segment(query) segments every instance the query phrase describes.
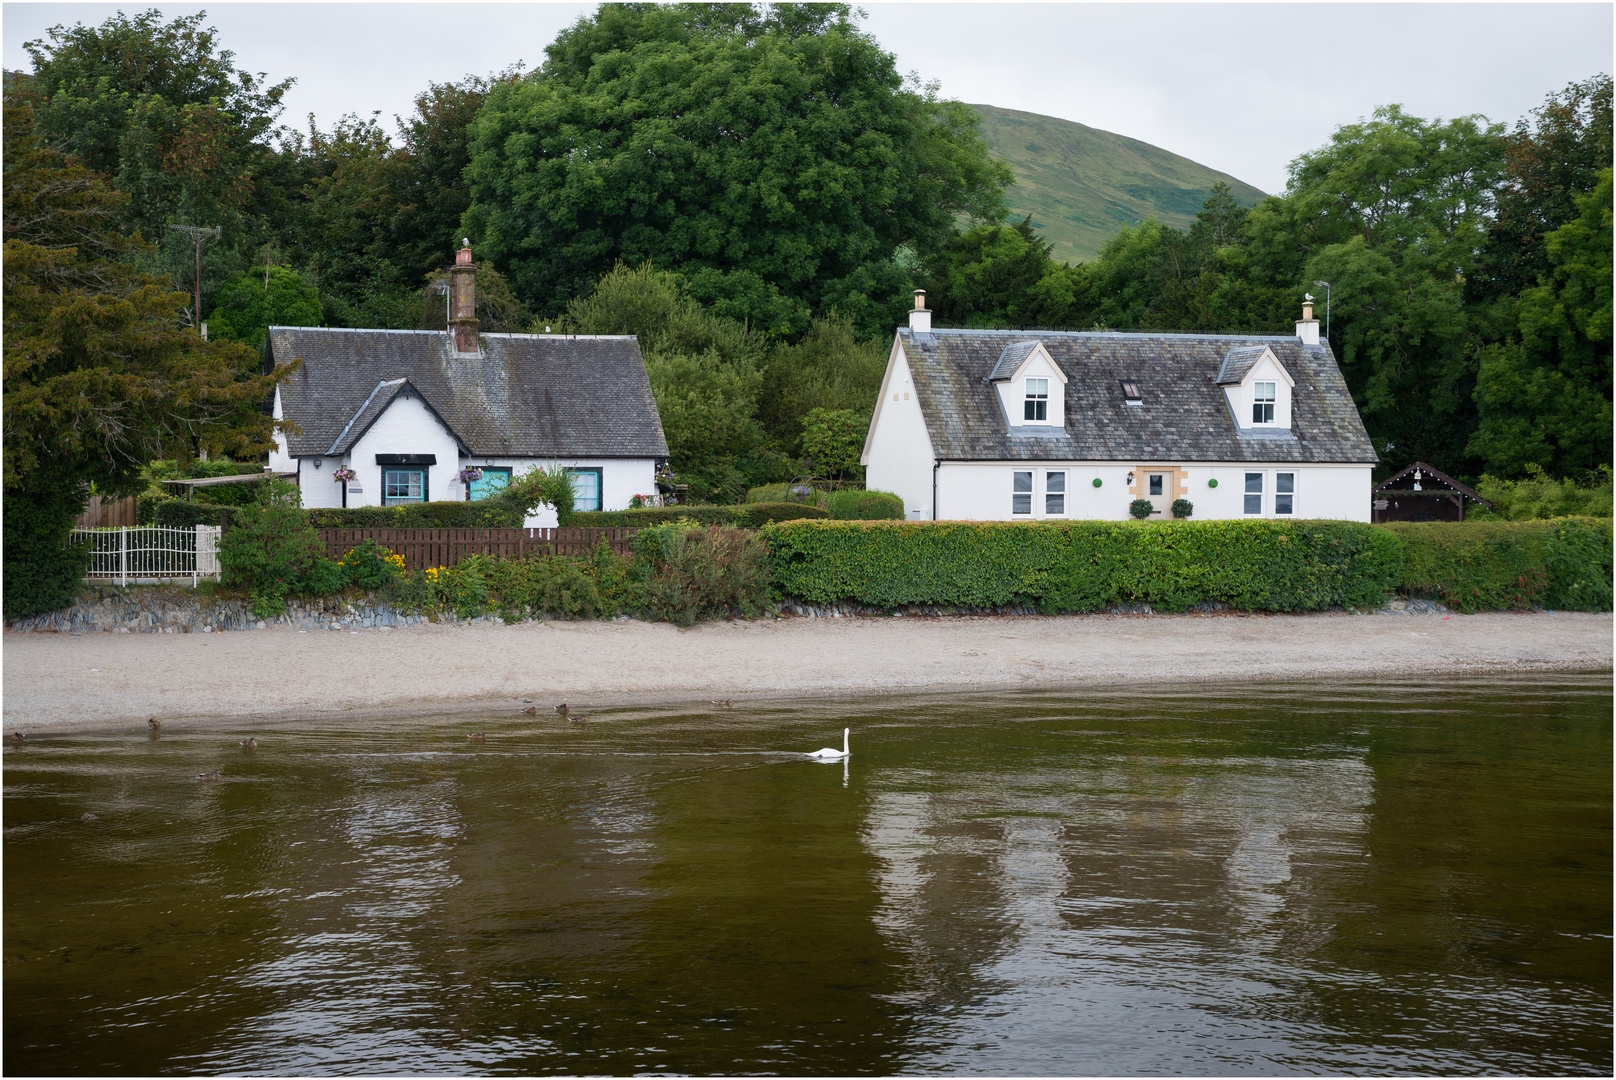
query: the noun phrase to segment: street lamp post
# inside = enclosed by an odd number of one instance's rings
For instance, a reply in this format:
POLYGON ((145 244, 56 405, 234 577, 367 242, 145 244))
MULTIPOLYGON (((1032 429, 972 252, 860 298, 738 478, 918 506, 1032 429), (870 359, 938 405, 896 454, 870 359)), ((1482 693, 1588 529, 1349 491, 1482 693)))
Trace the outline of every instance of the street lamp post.
POLYGON ((1324 287, 1326 290, 1326 328, 1325 337, 1328 342, 1330 334, 1330 317, 1331 283, 1327 281, 1314 281, 1315 287, 1324 287))

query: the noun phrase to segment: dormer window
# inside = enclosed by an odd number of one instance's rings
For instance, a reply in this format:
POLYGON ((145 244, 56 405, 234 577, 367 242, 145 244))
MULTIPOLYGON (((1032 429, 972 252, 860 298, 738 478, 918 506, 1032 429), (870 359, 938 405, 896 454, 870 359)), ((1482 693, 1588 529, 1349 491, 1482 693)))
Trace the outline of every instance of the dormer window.
POLYGON ((1027 378, 1026 383, 1026 394, 1024 406, 1024 419, 1030 421, 1047 421, 1048 413, 1049 379, 1045 378, 1027 378))
POLYGON ((1273 424, 1275 419, 1276 382, 1254 382, 1253 415, 1253 424, 1273 424))
POLYGON ((1124 396, 1125 404, 1137 406, 1142 405, 1142 396, 1136 382, 1127 380, 1120 382, 1124 396))

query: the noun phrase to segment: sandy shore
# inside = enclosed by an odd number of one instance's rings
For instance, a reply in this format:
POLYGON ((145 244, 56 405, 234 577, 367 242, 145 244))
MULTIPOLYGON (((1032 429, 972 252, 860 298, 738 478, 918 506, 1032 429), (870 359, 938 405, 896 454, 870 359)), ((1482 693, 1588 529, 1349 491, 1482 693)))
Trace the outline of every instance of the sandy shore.
POLYGON ((5 634, 3 716, 7 730, 116 727, 151 716, 172 720, 246 720, 344 712, 366 714, 519 706, 520 698, 590 705, 711 699, 1067 687, 1172 680, 1226 680, 1525 670, 1606 670, 1612 667, 1613 620, 1610 614, 1551 613, 1397 617, 1368 615, 969 617, 731 622, 688 629, 636 621, 450 626, 320 633, 282 629, 202 635, 5 634))

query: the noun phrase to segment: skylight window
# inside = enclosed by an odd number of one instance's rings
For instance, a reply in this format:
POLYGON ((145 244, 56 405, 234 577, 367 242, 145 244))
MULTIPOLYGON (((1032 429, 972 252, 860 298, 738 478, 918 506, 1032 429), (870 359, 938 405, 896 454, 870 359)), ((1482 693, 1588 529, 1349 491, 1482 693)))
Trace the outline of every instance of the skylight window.
POLYGON ((1142 396, 1136 382, 1124 380, 1121 384, 1126 404, 1131 405, 1142 405, 1142 396))

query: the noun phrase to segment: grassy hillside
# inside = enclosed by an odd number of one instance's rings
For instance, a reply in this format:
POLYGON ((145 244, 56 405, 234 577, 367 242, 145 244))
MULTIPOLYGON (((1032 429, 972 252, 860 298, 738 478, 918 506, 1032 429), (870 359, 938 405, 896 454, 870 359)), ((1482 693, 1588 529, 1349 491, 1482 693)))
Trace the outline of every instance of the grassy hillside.
POLYGON ((1006 194, 1017 220, 1030 213, 1034 224, 1054 246, 1053 257, 1070 263, 1095 257, 1101 245, 1122 227, 1152 218, 1182 229, 1190 224, 1216 181, 1228 182, 1239 201, 1254 205, 1265 193, 1228 175, 1146 143, 1062 119, 986 105, 972 105, 982 117, 982 130, 993 152, 1013 166, 1018 181, 1006 194))

